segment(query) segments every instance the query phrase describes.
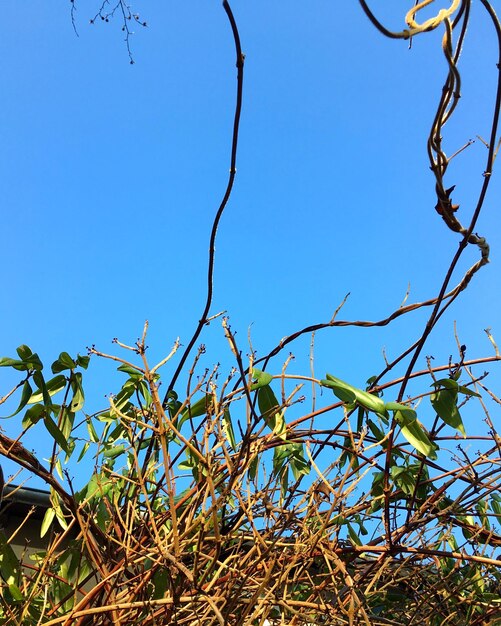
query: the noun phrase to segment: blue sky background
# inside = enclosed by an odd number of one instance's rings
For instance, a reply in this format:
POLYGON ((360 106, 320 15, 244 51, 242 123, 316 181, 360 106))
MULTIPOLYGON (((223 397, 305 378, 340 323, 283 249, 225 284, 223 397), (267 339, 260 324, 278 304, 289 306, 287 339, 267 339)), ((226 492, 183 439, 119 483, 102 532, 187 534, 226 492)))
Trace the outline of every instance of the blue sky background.
MULTIPOLYGON (((176 337, 188 344, 204 305, 209 230, 227 181, 236 83, 235 54, 230 28, 220 2, 134 2, 134 8, 148 24, 130 39, 135 64, 130 66, 119 19, 89 24, 100 2, 80 0, 76 3, 77 38, 71 24, 70 4, 5 0, 0 27, 0 185, 3 210, 1 282, 2 292, 0 354, 13 356, 17 345, 27 343, 49 365, 61 351, 85 353, 88 344, 112 352, 111 338, 134 343, 147 319, 152 364, 167 355, 176 337)), ((283 337, 309 324, 327 321, 348 291, 352 293, 339 319, 383 319, 401 304, 410 282, 410 303, 435 296, 459 241, 435 213, 434 183, 427 160, 426 139, 446 72, 439 31, 414 39, 411 51, 407 42, 386 40, 374 30, 357 3, 234 1, 232 5, 246 56, 243 107, 235 188, 218 232, 213 312, 227 310, 242 351, 246 353, 248 327, 258 356, 267 353, 283 337)), ((436 329, 419 362, 425 368, 425 353, 444 363, 455 350, 453 320, 470 358, 492 353, 483 329, 490 326, 501 341, 500 284, 499 176, 495 175, 477 229, 491 243, 491 260, 436 329)), ((359 386, 383 368, 382 347, 392 359, 421 335, 428 313, 413 313, 383 329, 329 329, 317 334, 315 371, 320 378, 328 371, 359 386)), ((488 138, 496 77, 496 40, 480 4, 475 4, 461 65, 463 90, 459 111, 444 133, 446 152, 450 155, 476 135, 488 138)), ((461 204, 459 218, 468 223, 482 179, 487 151, 479 140, 451 163, 446 181, 457 185, 453 200, 461 204)), ((118 390, 113 364, 94 361, 87 376, 88 411, 106 406, 105 394, 118 390)), ((206 331, 207 365, 232 362, 218 321, 206 331)), ((402 3, 388 0, 373 6, 394 30, 403 27, 402 3)), ((309 336, 292 347, 296 360, 289 372, 309 373, 309 336)), ((460 263, 461 273, 479 257, 472 247, 460 263)), ((49 442, 38 435, 30 440, 42 456, 49 442)), ((0 371, 1 394, 13 380, 9 371, 0 371)), ((9 435, 18 431, 20 417, 2 424, 9 435)), ((283 359, 279 357, 269 369, 279 374, 283 359)))

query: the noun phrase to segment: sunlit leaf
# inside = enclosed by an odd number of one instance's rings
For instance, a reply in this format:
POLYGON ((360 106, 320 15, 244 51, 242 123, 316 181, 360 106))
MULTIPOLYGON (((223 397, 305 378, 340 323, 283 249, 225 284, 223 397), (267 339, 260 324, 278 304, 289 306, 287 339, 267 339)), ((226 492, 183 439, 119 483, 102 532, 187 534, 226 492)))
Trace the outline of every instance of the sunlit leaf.
POLYGON ((12 367, 19 371, 25 371, 30 369, 28 364, 23 361, 10 358, 6 357, 2 357, 0 360, 0 367, 12 367))
POLYGON ((82 374, 78 372, 74 374, 71 378, 71 387, 73 392, 73 396, 70 403, 70 410, 75 413, 81 410, 84 406, 85 398, 82 383, 82 374))
POLYGON ((22 420, 22 425, 23 429, 29 428, 37 423, 44 416, 46 412, 46 408, 41 404, 37 404, 27 410, 22 420))
POLYGON ((73 360, 67 352, 61 352, 57 360, 52 364, 51 369, 54 374, 67 370, 74 370, 77 366, 76 362, 73 360))
POLYGON ((113 447, 105 449, 103 452, 103 456, 108 459, 113 459, 123 454, 126 448, 125 444, 120 444, 118 445, 114 445, 113 447))
POLYGON ((370 419, 368 419, 367 422, 369 429, 375 438, 378 442, 383 440, 385 436, 385 433, 370 419))
POLYGON ((492 510, 496 515, 501 517, 501 497, 497 494, 491 494, 490 506, 492 510), (496 498, 493 496, 497 496, 496 498))
POLYGON ((410 495, 414 493, 416 485, 415 479, 411 472, 409 472, 407 468, 394 465, 391 467, 390 472, 396 486, 404 492, 405 494, 410 495))
POLYGON ((257 472, 259 465, 259 455, 256 454, 251 460, 249 464, 248 473, 250 481, 251 480, 255 480, 256 476, 257 476, 257 472))
POLYGON ((32 353, 29 347, 21 344, 17 349, 18 354, 22 360, 5 357, 0 358, 0 367, 12 367, 19 371, 35 370, 39 371, 43 369, 43 365, 36 353, 32 353))
POLYGON ((47 407, 51 407, 51 398, 45 380, 41 371, 35 371, 33 374, 33 380, 42 394, 42 398, 44 403, 47 407))
POLYGON ((488 530, 491 528, 490 523, 487 512, 488 508, 488 503, 484 500, 480 500, 476 505, 476 510, 479 517, 481 521, 483 527, 488 530))
POLYGON ((363 543, 358 534, 354 529, 350 523, 347 524, 349 538, 354 544, 359 546, 363 543))
POLYGON ((120 371, 126 373, 130 376, 132 377, 141 378, 143 377, 143 373, 139 370, 136 368, 127 364, 121 364, 117 369, 117 371, 120 371))
POLYGON ((395 402, 389 402, 385 404, 385 408, 389 411, 398 411, 402 419, 404 419, 406 424, 413 422, 417 418, 417 414, 415 410, 403 404, 395 402))
POLYGON ((67 440, 70 436, 73 428, 75 413, 71 411, 68 407, 62 407, 60 410, 60 417, 59 426, 61 431, 67 440))
POLYGON ((21 360, 26 361, 33 354, 31 349, 26 345, 20 345, 16 350, 16 351, 18 355, 21 360))
POLYGON ((8 418, 12 417, 18 414, 28 403, 32 394, 32 390, 31 386, 27 379, 23 385, 23 388, 19 405, 15 412, 8 416, 8 418))
POLYGON ((411 421, 403 414, 399 411, 395 411, 394 415, 395 419, 400 426, 402 434, 408 442, 424 455, 433 460, 437 458, 436 450, 439 448, 436 445, 430 441, 422 426, 420 424, 417 419, 411 421))
POLYGON ((326 379, 321 379, 321 385, 331 388, 338 399, 347 404, 354 404, 356 400, 356 395, 352 389, 348 388, 344 385, 339 385, 334 381, 326 379))
POLYGON ((257 393, 258 405, 261 415, 274 434, 283 439, 286 439, 286 425, 284 416, 281 410, 277 399, 273 391, 269 385, 265 385, 259 389, 257 393))
POLYGON ((48 531, 54 519, 56 514, 54 509, 51 507, 46 510, 44 517, 42 521, 40 532, 40 537, 44 537, 48 531))
POLYGON ((24 599, 24 597, 21 591, 17 585, 13 584, 9 584, 8 588, 13 600, 16 601, 20 601, 24 599))
POLYGON ((459 431, 466 438, 466 433, 464 427, 457 405, 458 393, 458 384, 450 379, 443 379, 434 383, 436 390, 430 397, 431 404, 438 415, 445 423, 459 431))
POLYGON ((90 360, 90 356, 86 355, 82 356, 78 355, 76 359, 77 365, 86 370, 88 367, 90 360))
POLYGON ((149 387, 145 380, 139 380, 138 383, 138 390, 140 394, 143 398, 145 402, 147 407, 151 406, 152 398, 149 387))
POLYGON ((82 448, 82 449, 78 457, 77 462, 78 463, 84 458, 90 446, 90 442, 86 442, 82 448))
MULTIPOLYGON (((51 397, 66 387, 67 381, 66 377, 63 375, 58 375, 51 379, 45 383, 45 392, 51 397)), ((33 404, 41 401, 44 397, 44 393, 41 389, 36 389, 32 394, 29 400, 29 404, 33 404)))
POLYGON ((194 464, 192 460, 190 459, 183 461, 177 465, 180 470, 192 470, 194 466, 194 464))
POLYGON ((44 423, 46 428, 49 433, 64 452, 68 453, 69 452, 67 440, 61 430, 50 416, 46 415, 44 418, 44 423))
POLYGON ((86 420, 86 424, 89 435, 91 441, 95 443, 99 441, 99 438, 96 431, 91 418, 90 417, 86 420))
POLYGON ((187 406, 183 411, 181 418, 179 422, 179 427, 188 419, 203 416, 211 409, 213 400, 212 396, 208 394, 204 394, 204 396, 196 402, 187 406))
POLYGON ((249 389, 252 391, 259 389, 264 386, 269 385, 272 380, 273 380, 273 376, 267 372, 264 372, 257 368, 253 368, 252 372, 252 376, 254 381, 249 389))
POLYGON ((301 476, 309 474, 311 469, 310 467, 310 463, 304 454, 304 448, 303 444, 297 443, 290 444, 290 464, 293 474, 295 480, 298 480, 301 476))
POLYGON ((120 411, 124 409, 135 390, 133 385, 125 383, 120 391, 113 399, 113 403, 115 408, 120 411))
POLYGON ((377 396, 366 391, 357 388, 329 374, 326 374, 326 380, 321 381, 322 385, 332 388, 336 396, 342 401, 346 403, 351 404, 355 402, 370 411, 377 413, 385 414, 385 404, 383 400, 377 396))
POLYGON ((235 451, 237 450, 237 446, 233 429, 233 427, 230 413, 229 408, 226 407, 224 410, 223 419, 223 429, 230 444, 231 448, 235 451))
POLYGON ((457 391, 462 394, 471 397, 476 397, 480 398, 481 396, 480 394, 464 386, 458 386, 457 391))

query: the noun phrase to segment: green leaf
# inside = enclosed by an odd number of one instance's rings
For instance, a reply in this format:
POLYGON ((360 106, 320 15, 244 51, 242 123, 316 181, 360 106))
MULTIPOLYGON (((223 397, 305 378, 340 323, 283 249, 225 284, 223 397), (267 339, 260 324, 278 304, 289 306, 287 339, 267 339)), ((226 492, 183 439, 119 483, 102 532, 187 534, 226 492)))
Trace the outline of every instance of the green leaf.
POLYGON ((248 474, 251 481, 255 480, 256 476, 257 476, 257 472, 259 465, 259 459, 260 457, 257 453, 252 459, 249 464, 248 474))
POLYGON ((84 393, 82 385, 82 374, 79 372, 72 375, 70 381, 73 393, 73 396, 70 405, 70 409, 74 414, 83 408, 85 400, 84 393))
POLYGON ((497 494, 492 493, 491 496, 490 503, 490 507, 495 514, 501 518, 501 497, 497 494))
POLYGON ((0 532, 0 570, 2 575, 3 581, 10 585, 16 583, 18 579, 20 570, 20 564, 17 557, 3 532, 0 532))
POLYGON ((178 464, 178 469, 182 470, 186 470, 190 471, 193 469, 194 465, 193 460, 191 459, 187 460, 182 462, 178 464))
POLYGON ((19 371, 26 371, 30 369, 28 364, 23 361, 18 360, 6 357, 2 357, 0 360, 0 367, 12 367, 19 371))
POLYGON ((41 404, 37 404, 32 407, 26 411, 22 421, 22 425, 23 429, 29 428, 37 423, 44 416, 46 412, 46 408, 41 404))
POLYGON ((476 505, 476 510, 482 524, 482 526, 488 530, 490 530, 491 527, 487 512, 488 507, 488 503, 484 500, 480 500, 476 505))
POLYGON ((353 390, 348 388, 343 385, 338 385, 333 381, 325 379, 321 379, 321 385, 331 388, 338 399, 342 402, 346 404, 354 404, 356 401, 356 395, 353 390))
POLYGON ((68 453, 69 451, 67 439, 66 439, 61 431, 52 418, 48 414, 44 418, 44 423, 46 428, 49 433, 64 452, 68 453))
POLYGON ((19 405, 15 412, 6 417, 8 418, 12 417, 18 414, 28 403, 32 394, 32 389, 27 379, 24 384, 19 405))
POLYGON ((75 413, 71 411, 68 407, 61 407, 59 411, 60 418, 59 425, 61 431, 66 440, 68 440, 72 432, 74 423, 75 413))
POLYGON ((378 442, 382 441, 385 437, 385 433, 370 419, 368 419, 367 422, 369 429, 378 442))
POLYGON ((320 384, 332 388, 336 396, 345 403, 351 404, 355 402, 370 411, 377 413, 385 414, 385 404, 383 400, 377 396, 366 391, 357 388, 327 373, 326 375, 327 380, 322 380, 320 384))
POLYGON ((59 498, 53 487, 51 487, 51 493, 50 498, 53 510, 54 510, 55 516, 59 524, 64 531, 68 528, 68 524, 64 516, 59 498))
POLYGON ((408 442, 424 455, 433 460, 437 459, 436 451, 438 448, 435 444, 431 442, 417 419, 410 421, 399 411, 395 411, 394 415, 395 419, 400 426, 402 434, 408 442))
POLYGON ((202 398, 193 404, 188 405, 183 411, 181 418, 179 422, 179 427, 188 419, 206 415, 212 406, 212 398, 209 394, 205 394, 202 398))
POLYGON ((95 443, 99 442, 99 438, 96 431, 91 418, 89 417, 86 421, 87 428, 89 435, 91 441, 95 443))
POLYGON ((456 391, 457 391, 458 387, 459 387, 458 383, 454 379, 448 378, 444 378, 433 382, 432 385, 438 386, 456 391))
POLYGON ((357 426, 356 431, 357 433, 361 433, 363 426, 364 419, 365 419, 368 414, 365 408, 361 406, 359 406, 357 414, 357 426))
POLYGON ((253 380, 256 382, 253 382, 250 388, 251 391, 257 390, 264 386, 268 385, 273 380, 273 376, 266 372, 264 372, 257 368, 253 368, 252 371, 253 380))
MULTIPOLYGON (((45 392, 51 397, 66 387, 67 381, 66 377, 63 375, 58 375, 51 379, 45 383, 45 392)), ((29 400, 29 404, 33 404, 39 402, 43 399, 44 395, 43 391, 37 389, 31 396, 29 400)))
POLYGON ((103 452, 103 456, 108 459, 113 459, 123 454, 126 448, 124 444, 118 444, 120 445, 115 445, 112 447, 104 450, 103 452))
POLYGON ((289 473, 287 468, 284 468, 284 469, 281 474, 280 479, 281 490, 280 491, 281 499, 282 501, 284 497, 285 498, 289 485, 289 473))
POLYGON ((77 365, 81 367, 82 369, 86 370, 88 367, 90 360, 90 356, 84 355, 85 356, 78 355, 76 359, 77 365))
POLYGON ((283 413, 280 409, 278 401, 273 391, 269 385, 266 385, 258 389, 257 394, 258 405, 261 415, 269 428, 270 428, 275 435, 285 440, 286 438, 286 425, 283 413))
POLYGON ((113 402, 115 409, 121 411, 127 405, 130 398, 133 394, 135 390, 134 385, 127 381, 123 386, 119 393, 113 397, 113 402))
POLYGON ((413 475, 407 468, 395 465, 391 467, 390 472, 396 486, 402 490, 405 494, 410 495, 414 493, 416 485, 415 477, 413 475))
POLYGON ((25 598, 24 597, 21 591, 17 585, 13 584, 9 584, 9 591, 11 594, 13 600, 16 601, 21 601, 25 598))
POLYGON ((457 391, 462 394, 471 397, 476 397, 480 398, 481 396, 482 395, 464 386, 458 386, 457 391))
POLYGON ((352 469, 357 471, 359 467, 359 457, 357 452, 353 448, 353 442, 351 437, 349 436, 344 438, 343 444, 344 450, 339 459, 339 467, 343 468, 347 461, 349 461, 352 469))
POLYGON ((456 382, 449 379, 444 379, 435 383, 436 391, 430 395, 431 404, 439 417, 448 425, 456 429, 466 438, 466 433, 464 427, 457 405, 458 391, 458 386, 456 382))
POLYGON ((417 417, 416 411, 406 405, 400 403, 394 402, 388 402, 385 406, 388 411, 394 411, 392 412, 398 411, 404 420, 406 424, 412 423, 417 417))
POLYGON ((40 537, 44 537, 48 531, 54 519, 56 514, 54 508, 51 507, 46 510, 44 517, 42 521, 40 532, 40 537))
POLYGON ((38 355, 39 354, 33 353, 26 360, 25 358, 25 362, 29 364, 31 369, 38 371, 44 370, 43 369, 43 365, 38 355))
POLYGON ((78 463, 84 458, 90 446, 90 442, 87 441, 82 448, 82 449, 78 457, 77 462, 78 463))
POLYGON ((278 411, 280 407, 279 403, 273 391, 269 385, 265 385, 258 390, 257 396, 259 409, 262 414, 269 414, 278 411))
POLYGON ((101 495, 101 489, 100 476, 96 474, 93 474, 85 489, 85 499, 91 501, 97 496, 101 495))
POLYGON ((28 360, 31 355, 33 354, 31 349, 26 345, 20 345, 16 350, 17 353, 20 359, 24 361, 28 360))
POLYGON ((51 369, 54 374, 67 370, 74 370, 77 366, 76 362, 73 360, 67 352, 61 352, 57 360, 52 364, 51 369))
POLYGON ((56 462, 55 463, 55 468, 61 480, 64 480, 61 462, 60 458, 57 458, 56 462))
POLYGON ((233 451, 237 451, 237 446, 233 429, 231 417, 229 408, 226 407, 224 410, 223 419, 223 430, 228 440, 233 451))
POLYGON ((191 471, 191 472, 196 480, 198 479, 199 471, 200 469, 202 472, 202 474, 206 475, 206 468, 201 464, 199 459, 191 452, 188 448, 186 451, 186 460, 182 462, 178 465, 178 468, 185 471, 191 471))
POLYGON ((288 468, 289 454, 288 445, 281 445, 274 448, 273 463, 273 470, 276 475, 279 475, 282 470, 288 468))
POLYGON ((143 398, 145 402, 147 407, 149 407, 150 406, 152 402, 152 398, 149 387, 145 380, 139 380, 138 383, 138 390, 140 394, 143 398))
POLYGON ((359 546, 363 544, 357 532, 355 531, 350 523, 347 524, 348 530, 348 534, 350 539, 354 544, 359 546))
POLYGON ((157 599, 164 598, 168 585, 170 581, 171 577, 170 573, 167 568, 162 568, 156 570, 153 575, 152 579, 153 587, 153 592, 152 597, 154 600, 157 599))
POLYGON ((43 401, 47 408, 51 406, 51 400, 49 392, 45 381, 43 375, 41 371, 35 371, 33 375, 33 380, 41 392, 43 401))
POLYGON ((132 377, 141 378, 143 377, 143 373, 141 371, 134 367, 126 364, 123 364, 117 368, 117 371, 120 371, 126 373, 130 376, 132 377))
POLYGON ((44 368, 39 356, 35 353, 28 354, 29 347, 25 346, 21 346, 17 349, 19 354, 26 354, 26 357, 21 360, 13 359, 6 357, 0 358, 0 367, 12 367, 19 371, 35 370, 40 371, 44 368))
POLYGON ((289 456, 290 464, 293 474, 295 480, 298 480, 301 476, 310 474, 310 465, 309 461, 305 457, 304 452, 304 448, 303 444, 297 444, 293 443, 289 444, 290 448, 290 454, 289 456))

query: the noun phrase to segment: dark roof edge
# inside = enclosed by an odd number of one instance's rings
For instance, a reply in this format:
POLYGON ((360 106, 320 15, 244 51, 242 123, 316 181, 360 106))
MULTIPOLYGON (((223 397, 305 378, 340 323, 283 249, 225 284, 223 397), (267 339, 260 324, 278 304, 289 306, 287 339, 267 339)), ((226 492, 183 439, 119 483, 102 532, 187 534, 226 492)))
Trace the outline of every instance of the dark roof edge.
POLYGON ((5 485, 3 493, 3 505, 5 506, 10 503, 16 503, 48 509, 51 505, 50 500, 50 494, 48 491, 13 485, 5 485))

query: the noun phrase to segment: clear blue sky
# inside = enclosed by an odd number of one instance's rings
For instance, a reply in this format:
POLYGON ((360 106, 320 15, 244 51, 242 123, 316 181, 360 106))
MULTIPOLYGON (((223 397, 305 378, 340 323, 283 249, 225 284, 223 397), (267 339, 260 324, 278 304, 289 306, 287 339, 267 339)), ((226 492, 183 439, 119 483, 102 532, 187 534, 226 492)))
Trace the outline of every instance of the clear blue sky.
MULTIPOLYGON (((77 0, 75 36, 70 17, 70 3, 3 1, 0 28, 0 185, 3 214, 0 278, 2 289, 0 355, 13 356, 17 344, 28 343, 49 365, 61 350, 84 353, 89 344, 110 352, 113 336, 129 344, 140 335, 145 318, 150 322, 151 361, 161 360, 178 335, 186 345, 204 308, 209 228, 226 185, 236 82, 235 53, 229 25, 220 2, 134 2, 148 28, 135 27, 130 42, 136 64, 130 66, 119 19, 89 25, 101 2, 77 0)), ((434 297, 460 239, 447 230, 435 211, 434 183, 427 161, 426 138, 446 71, 438 32, 416 38, 410 51, 406 42, 386 40, 375 31, 356 2, 280 2, 235 0, 232 5, 246 56, 242 119, 235 188, 218 233, 213 313, 226 309, 244 354, 249 325, 257 355, 264 355, 283 337, 307 325, 328 320, 347 292, 352 293, 339 318, 376 320, 387 316, 401 303, 410 282, 410 302, 434 297)), ((454 351, 453 319, 471 358, 491 353, 482 329, 490 325, 501 342, 500 281, 499 177, 496 172, 477 230, 491 242, 491 262, 439 324, 425 353, 444 363, 454 351)), ((316 372, 321 377, 328 371, 359 386, 383 367, 382 348, 393 358, 419 336, 427 315, 417 312, 381 330, 329 329, 316 335, 316 372)), ((475 5, 462 62, 463 96, 457 116, 446 130, 445 147, 450 155, 475 135, 488 136, 495 84, 495 40, 479 4, 475 5)), ((460 217, 467 221, 482 179, 486 150, 479 140, 451 163, 446 181, 457 185, 454 200, 461 204, 460 217)), ((89 411, 106 405, 105 394, 117 390, 112 364, 93 363, 88 376, 89 411)), ((205 363, 231 362, 219 323, 213 324, 203 339, 209 348, 205 363)), ((292 348, 297 358, 290 372, 308 373, 308 336, 292 348)), ((393 1, 378 9, 395 29, 402 28, 401 2, 393 1)), ((479 257, 477 249, 470 250, 460 265, 462 272, 479 257)), ((11 381, 10 373, 0 370, 1 394, 11 381)), ((282 358, 269 369, 280 372, 282 358)), ((18 430, 4 421, 8 434, 18 430)))

